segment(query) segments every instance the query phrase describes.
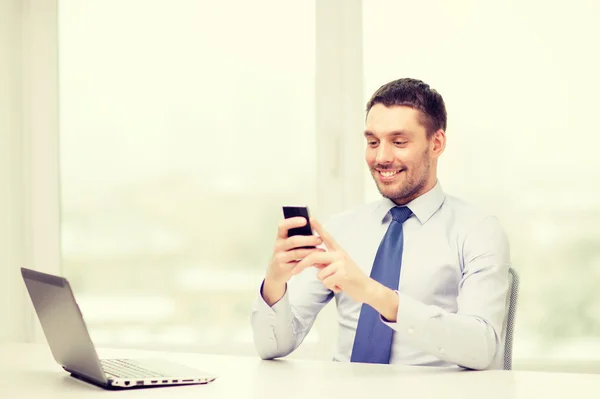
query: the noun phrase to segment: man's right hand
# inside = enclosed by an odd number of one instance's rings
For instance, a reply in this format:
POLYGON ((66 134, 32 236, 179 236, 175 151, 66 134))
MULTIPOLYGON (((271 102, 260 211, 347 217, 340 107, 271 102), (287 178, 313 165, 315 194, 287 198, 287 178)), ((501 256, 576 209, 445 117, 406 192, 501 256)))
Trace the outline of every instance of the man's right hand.
POLYGON ((324 250, 319 248, 300 248, 308 246, 315 247, 322 243, 321 238, 315 235, 307 236, 296 236, 288 237, 288 230, 294 228, 304 226, 307 222, 305 218, 301 217, 295 217, 280 221, 273 255, 268 268, 263 286, 262 293, 263 298, 268 305, 272 306, 280 300, 285 293, 287 283, 293 275, 292 271, 298 262, 308 255, 314 252, 324 252, 324 250))

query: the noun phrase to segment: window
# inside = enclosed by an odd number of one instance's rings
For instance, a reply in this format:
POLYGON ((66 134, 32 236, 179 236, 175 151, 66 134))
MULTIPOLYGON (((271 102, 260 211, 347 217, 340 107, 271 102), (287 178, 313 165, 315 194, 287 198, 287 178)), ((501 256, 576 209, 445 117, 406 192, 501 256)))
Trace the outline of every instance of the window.
POLYGON ((61 0, 59 9, 61 216, 63 273, 71 279, 93 339, 100 345, 173 349, 184 348, 207 352, 254 353, 248 315, 270 257, 282 204, 298 203, 314 205, 316 164, 314 100, 314 2, 245 1, 205 2, 182 0, 171 2, 80 0, 61 0))
MULTIPOLYGON (((522 277, 516 329, 515 358, 597 358, 600 345, 600 298, 597 287, 600 269, 600 197, 598 188, 600 161, 596 155, 599 139, 595 117, 595 94, 600 90, 599 59, 589 52, 600 32, 592 17, 600 11, 596 3, 582 1, 550 3, 539 1, 521 3, 462 1, 391 2, 377 0, 364 2, 365 101, 382 84, 399 77, 416 77, 428 82, 444 96, 448 111, 448 146, 439 166, 440 181, 447 192, 484 206, 499 216, 511 239, 513 264, 522 277)), ((370 176, 366 174, 367 199, 377 198, 378 194, 370 176)))

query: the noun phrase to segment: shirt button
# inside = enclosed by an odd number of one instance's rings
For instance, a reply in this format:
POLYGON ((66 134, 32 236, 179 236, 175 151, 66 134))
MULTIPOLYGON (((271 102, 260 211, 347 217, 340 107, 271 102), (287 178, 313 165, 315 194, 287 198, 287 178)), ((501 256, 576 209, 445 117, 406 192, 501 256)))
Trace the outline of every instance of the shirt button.
POLYGON ((445 352, 443 348, 441 348, 440 347, 439 352, 443 354, 445 352))
POLYGON ((409 333, 407 334, 412 334, 414 333, 414 329, 411 327, 412 328, 408 328, 407 332, 409 333))

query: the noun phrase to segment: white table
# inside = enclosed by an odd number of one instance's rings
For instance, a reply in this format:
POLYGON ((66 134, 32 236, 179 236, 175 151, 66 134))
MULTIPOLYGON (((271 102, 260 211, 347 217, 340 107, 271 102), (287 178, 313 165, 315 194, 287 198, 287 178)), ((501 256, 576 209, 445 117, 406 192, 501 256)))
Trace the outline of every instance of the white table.
POLYGON ((600 398, 600 376, 591 374, 571 374, 522 371, 469 371, 450 369, 287 360, 263 361, 256 357, 221 356, 183 353, 172 353, 99 349, 99 357, 161 357, 186 364, 218 375, 218 380, 207 385, 186 386, 117 391, 107 391, 73 378, 55 363, 46 345, 28 344, 0 344, 0 398, 86 398, 90 397, 165 398, 233 398, 280 399, 295 398, 310 399, 325 398, 340 399, 353 398, 370 399, 376 396, 383 398, 458 398, 462 399, 517 398, 600 398))

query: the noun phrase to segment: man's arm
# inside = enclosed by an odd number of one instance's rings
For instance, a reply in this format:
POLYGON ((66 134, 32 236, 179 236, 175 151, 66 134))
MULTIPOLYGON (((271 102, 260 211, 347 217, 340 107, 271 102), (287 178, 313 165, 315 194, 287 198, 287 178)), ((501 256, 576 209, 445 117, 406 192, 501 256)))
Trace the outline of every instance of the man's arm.
POLYGON ((471 231, 465 241, 463 249, 464 267, 459 289, 457 313, 450 313, 436 306, 429 306, 405 295, 397 293, 375 282, 369 288, 367 302, 381 314, 383 321, 405 339, 421 349, 443 360, 471 369, 484 369, 489 367, 501 346, 500 341, 506 309, 506 301, 508 293, 510 258, 508 240, 497 219, 489 216, 471 231))
POLYGON ((484 369, 489 367, 501 346, 500 341, 506 309, 510 261, 508 240, 497 219, 490 216, 482 220, 466 237, 462 247, 463 267, 457 302, 457 313, 450 313, 438 307, 426 305, 405 295, 400 295, 367 276, 355 263, 318 221, 311 219, 311 223, 329 250, 325 253, 311 253, 295 266, 296 273, 318 264, 319 271, 316 277, 328 288, 334 292, 342 291, 358 302, 369 304, 381 314, 396 322, 382 320, 404 338, 417 347, 439 358, 466 368, 484 369))
MULTIPOLYGON (((255 347, 261 359, 271 359, 288 355, 300 345, 310 330, 319 312, 329 301, 333 297, 333 293, 325 287, 316 277, 316 269, 311 268, 292 278, 283 288, 283 296, 270 306, 268 303, 273 299, 264 297, 266 281, 262 284, 253 308, 251 319, 255 347)), ((272 295, 278 292, 277 287, 275 287, 267 293, 272 295)))
POLYGON ((251 318, 255 347, 261 358, 268 359, 285 356, 293 351, 302 341, 310 329, 319 311, 330 299, 330 292, 315 278, 314 273, 305 273, 294 277, 293 271, 299 260, 312 253, 325 251, 317 246, 322 244, 321 238, 315 235, 309 236, 298 235, 289 237, 287 232, 292 228, 306 226, 307 220, 301 217, 283 219, 279 224, 273 255, 269 264, 266 275, 255 302, 252 313, 251 318))

